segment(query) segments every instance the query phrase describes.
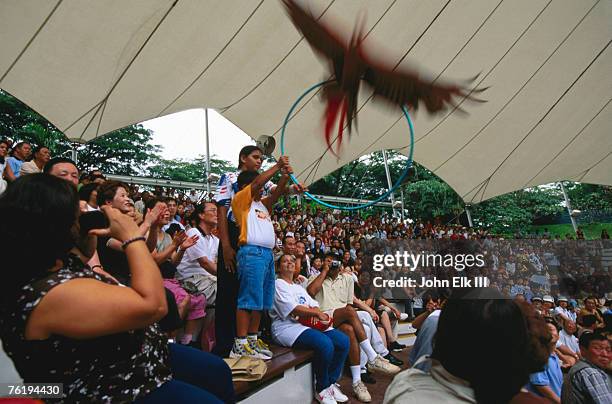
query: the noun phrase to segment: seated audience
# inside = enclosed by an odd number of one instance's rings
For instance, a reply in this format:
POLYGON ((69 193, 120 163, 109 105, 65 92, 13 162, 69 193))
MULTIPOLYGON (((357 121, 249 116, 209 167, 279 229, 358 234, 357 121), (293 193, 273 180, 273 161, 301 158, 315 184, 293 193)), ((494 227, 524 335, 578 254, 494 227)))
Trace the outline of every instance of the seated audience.
POLYGON ((97 193, 98 184, 90 183, 85 185, 81 186, 78 192, 81 206, 81 210, 86 211, 95 211, 100 209, 97 202, 97 193))
POLYGON ((584 317, 590 315, 595 316, 595 328, 599 328, 604 326, 603 318, 601 314, 597 308, 597 304, 595 296, 590 296, 584 299, 584 307, 579 312, 577 318, 578 323, 582 326, 585 326, 584 321, 584 317))
POLYGON ((382 356, 389 355, 369 313, 363 312, 361 316, 352 306, 354 294, 353 278, 349 275, 341 272, 341 267, 334 254, 329 253, 326 257, 321 272, 317 277, 311 275, 307 289, 309 295, 316 299, 322 311, 332 316, 336 329, 345 324, 340 330, 348 334, 350 341, 349 362, 352 378, 353 391, 358 399, 363 402, 370 402, 372 397, 361 379, 361 369, 366 367, 372 372, 391 375, 398 373, 401 369, 391 363, 382 356), (368 322, 367 331, 362 321, 368 322))
POLYGON ((542 371, 532 373, 529 377, 529 383, 528 387, 530 391, 555 403, 561 403, 560 397, 563 380, 563 375, 561 369, 560 361, 555 351, 555 347, 558 340, 558 334, 556 326, 553 322, 547 322, 547 326, 551 336, 549 347, 549 355, 547 364, 542 371))
POLYGON ((6 179, 11 182, 16 180, 20 176, 21 172, 21 167, 29 158, 31 154, 31 145, 27 142, 18 142, 13 148, 10 154, 10 157, 7 158, 7 163, 10 168, 10 171, 5 171, 6 179))
POLYGON ((562 322, 563 328, 559 333, 559 341, 564 345, 568 347, 574 354, 579 355, 580 351, 578 341, 578 339, 575 335, 577 330, 576 323, 570 320, 566 320, 562 322))
MULTIPOLYGON (((204 296, 206 300, 206 316, 202 328, 202 334, 206 334, 210 326, 214 323, 217 292, 217 256, 219 245, 219 239, 212 232, 217 224, 217 207, 215 203, 205 202, 196 206, 193 216, 195 226, 186 231, 187 238, 197 238, 196 244, 186 250, 183 257, 177 265, 177 272, 175 276, 181 285, 192 293, 204 296)), ((212 349, 207 341, 204 341, 206 349, 212 349)))
POLYGON ((567 380, 563 386, 562 396, 564 404, 577 404, 590 403, 603 404, 612 402, 612 377, 609 372, 609 366, 612 359, 612 354, 610 342, 607 337, 597 332, 589 332, 583 334, 580 338, 579 343, 582 359, 570 369, 567 380))
POLYGON ((171 291, 176 301, 179 314, 182 319, 186 320, 183 334, 178 342, 185 345, 195 343, 202 327, 205 315, 206 300, 204 296, 199 294, 195 295, 189 294, 174 277, 176 272, 176 267, 184 257, 186 251, 194 246, 199 239, 198 234, 188 238, 184 231, 176 232, 172 237, 161 229, 169 222, 170 216, 164 202, 154 198, 147 201, 148 212, 152 211, 157 205, 164 211, 158 230, 156 247, 152 254, 161 271, 165 288, 171 291))
POLYGON ((93 272, 71 253, 75 246, 71 230, 78 225, 78 200, 76 189, 65 181, 46 174, 33 174, 18 179, 0 199, 0 244, 14 253, 5 257, 4 266, 16 269, 6 272, 1 283, 0 335, 5 350, 26 383, 63 383, 63 402, 135 402, 143 403, 196 402, 218 403, 235 401, 230 369, 223 361, 209 354, 187 347, 170 344, 155 324, 168 311, 161 276, 138 228, 130 218, 107 204, 103 209, 111 228, 104 230, 120 243, 127 257, 132 282, 128 288, 93 272))
POLYGON ((530 373, 543 368, 549 353, 550 335, 542 319, 532 312, 530 307, 501 297, 498 293, 488 289, 478 291, 464 292, 462 296, 454 295, 446 304, 440 315, 431 362, 430 374, 413 368, 397 375, 386 391, 384 402, 389 404, 418 403, 508 403, 528 381, 530 373))
POLYGON ((341 375, 342 369, 349 350, 349 339, 345 334, 335 329, 329 324, 332 320, 330 316, 319 309, 317 301, 311 298, 303 287, 293 281, 297 271, 293 256, 285 254, 280 258, 278 277, 275 282, 276 286, 275 292, 274 305, 270 313, 272 320, 272 332, 274 340, 281 345, 298 349, 314 350, 313 367, 315 378, 316 393, 315 397, 321 404, 332 404, 336 402, 345 402, 349 399, 340 390, 336 383, 341 375), (313 319, 323 325, 319 328, 303 325, 305 321, 313 319))
POLYGON ((49 149, 45 146, 38 146, 33 149, 32 154, 32 160, 25 162, 21 165, 20 176, 23 175, 38 173, 42 172, 45 165, 50 159, 51 157, 49 149))

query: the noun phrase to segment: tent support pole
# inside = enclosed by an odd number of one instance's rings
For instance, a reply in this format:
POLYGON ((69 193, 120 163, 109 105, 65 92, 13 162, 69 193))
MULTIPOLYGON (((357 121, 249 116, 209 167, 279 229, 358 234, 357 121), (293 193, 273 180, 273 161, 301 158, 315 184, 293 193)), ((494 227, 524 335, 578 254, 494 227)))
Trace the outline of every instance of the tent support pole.
POLYGON ((71 159, 76 163, 74 164, 78 164, 78 156, 77 143, 72 143, 71 155, 71 159))
POLYGON ((471 215, 471 212, 469 208, 469 205, 466 204, 465 206, 465 210, 468 221, 469 227, 473 227, 473 223, 471 215))
POLYGON ((208 113, 208 108, 205 108, 205 128, 206 150, 206 171, 207 201, 210 197, 211 190, 210 181, 210 159, 209 140, 209 136, 208 113))
POLYGON ((577 232, 577 226, 576 219, 572 215, 572 211, 569 197, 568 196, 565 188, 563 182, 559 182, 564 198, 566 207, 575 233, 577 232))
MULTIPOLYGON (((393 185, 391 181, 390 171, 389 171, 387 154, 386 150, 381 151, 383 154, 384 164, 387 181, 389 189, 390 190, 391 189, 393 185)), ((390 199, 392 206, 392 213, 394 217, 396 216, 395 203, 395 199, 393 191, 390 195, 390 199)))

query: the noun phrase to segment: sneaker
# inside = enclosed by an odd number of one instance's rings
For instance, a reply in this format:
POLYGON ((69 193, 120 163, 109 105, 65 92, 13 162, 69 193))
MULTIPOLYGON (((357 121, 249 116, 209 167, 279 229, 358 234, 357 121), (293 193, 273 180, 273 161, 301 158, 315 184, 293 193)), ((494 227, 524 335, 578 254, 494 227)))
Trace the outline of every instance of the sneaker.
POLYGON ((353 385, 353 391, 356 397, 359 401, 364 402, 366 403, 371 401, 371 396, 366 386, 361 381, 354 384, 353 385))
POLYGON ((366 371, 367 372, 361 373, 361 380, 363 383, 370 384, 374 384, 376 383, 376 379, 373 377, 371 373, 366 371))
POLYGON ((383 357, 392 364, 397 366, 401 366, 405 363, 403 361, 395 357, 390 353, 383 357))
POLYGON ((404 321, 408 319, 408 317, 409 317, 407 313, 400 313, 400 321, 404 321))
POLYGON ((329 390, 331 391, 332 395, 336 402, 341 403, 347 402, 350 398, 344 394, 340 389, 338 384, 336 383, 330 386, 329 390))
POLYGON ((257 340, 248 340, 248 343, 251 349, 258 353, 261 357, 261 359, 268 360, 272 359, 273 355, 272 351, 270 350, 268 345, 262 340, 258 338, 257 340))
POLYGON ((378 355, 373 362, 368 362, 367 367, 372 373, 377 373, 387 375, 394 375, 400 372, 402 370, 398 366, 394 365, 384 358, 382 356, 378 355))
POLYGON ((389 345, 388 349, 393 351, 396 352, 402 351, 402 350, 406 348, 406 345, 399 343, 396 340, 389 345))
POLYGON ((251 357, 257 359, 261 359, 266 360, 262 355, 251 348, 247 342, 239 345, 235 343, 230 353, 230 358, 239 358, 243 356, 251 357))
POLYGON ((332 393, 331 388, 326 388, 328 389, 325 389, 319 393, 315 393, 315 398, 319 403, 324 404, 336 404, 337 402, 334 398, 332 393))

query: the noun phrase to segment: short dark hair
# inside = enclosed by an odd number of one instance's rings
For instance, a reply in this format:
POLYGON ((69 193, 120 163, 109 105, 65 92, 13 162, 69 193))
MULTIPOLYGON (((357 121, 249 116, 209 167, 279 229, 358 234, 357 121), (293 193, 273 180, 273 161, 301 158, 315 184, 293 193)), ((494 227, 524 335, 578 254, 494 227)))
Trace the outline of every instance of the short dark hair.
POLYGON ((599 332, 592 332, 586 331, 580 336, 579 341, 579 346, 583 347, 587 349, 588 349, 592 341, 603 341, 608 340, 606 336, 599 332))
POLYGON ((4 271, 3 280, 0 286, 0 299, 15 302, 14 297, 25 284, 35 279, 40 279, 49 275, 48 269, 55 265, 57 259, 67 261, 70 249, 75 245, 71 229, 76 221, 78 209, 78 200, 75 187, 63 179, 43 173, 39 173, 19 177, 0 198, 0 244, 5 252, 10 250, 11 254, 4 254, 2 267, 16 270, 4 271))
POLYGON ((13 150, 17 149, 21 149, 24 145, 32 145, 29 142, 25 141, 20 141, 13 146, 13 150))
POLYGON ((57 157, 50 159, 45 165, 43 169, 44 174, 45 173, 50 173, 50 172, 55 165, 62 163, 67 163, 71 164, 77 168, 78 171, 78 167, 76 163, 71 159, 64 157, 57 157))
POLYGON ((99 186, 98 190, 97 201, 98 205, 102 206, 108 201, 112 201, 116 194, 118 188, 124 188, 129 193, 129 186, 123 182, 117 181, 107 181, 99 186))
POLYGON ((242 166, 242 158, 248 156, 255 151, 259 151, 263 153, 263 152, 258 146, 254 145, 247 145, 240 150, 239 155, 238 164, 238 168, 239 170, 242 166))
POLYGON ((196 223, 194 224, 199 225, 200 221, 200 219, 199 215, 203 213, 207 204, 211 204, 216 207, 217 206, 215 202, 211 201, 203 201, 202 203, 195 205, 194 209, 191 215, 192 220, 196 223))
POLYGON ((245 186, 251 184, 259 174, 257 171, 251 170, 253 171, 244 171, 240 173, 237 180, 238 188, 240 190, 245 186))
POLYGON ((585 327, 589 327, 597 323, 597 318, 595 315, 591 314, 588 315, 586 315, 582 316, 582 325, 585 327))
POLYGON ((432 358, 439 360, 442 366, 451 374, 467 381, 474 390, 477 403, 493 403, 508 402, 527 383, 530 373, 537 372, 543 368, 549 356, 550 334, 543 320, 526 303, 504 298, 499 292, 488 288, 482 288, 478 290, 460 291, 448 301, 440 315, 433 348, 432 358), (500 353, 499 348, 500 344, 505 347, 500 353), (460 329, 464 330, 460 334, 456 331, 460 329), (456 295, 466 293, 462 296, 456 295))
POLYGON ((47 146, 43 145, 39 145, 35 147, 34 147, 32 151, 32 155, 34 155, 40 151, 40 150, 45 149, 49 149, 47 146))
POLYGON ((99 184, 91 183, 83 185, 82 185, 78 192, 79 198, 80 200, 85 201, 89 201, 90 198, 92 193, 97 190, 99 184))

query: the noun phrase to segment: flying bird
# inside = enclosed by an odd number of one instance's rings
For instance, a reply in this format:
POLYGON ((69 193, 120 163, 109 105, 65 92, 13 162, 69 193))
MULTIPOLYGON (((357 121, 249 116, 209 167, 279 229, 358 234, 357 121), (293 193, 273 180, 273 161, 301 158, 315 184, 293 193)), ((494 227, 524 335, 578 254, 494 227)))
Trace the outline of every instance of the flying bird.
MULTIPOLYGON (((339 33, 318 21, 292 0, 282 0, 294 24, 315 51, 328 60, 333 76, 323 85, 322 96, 327 102, 324 118, 324 128, 325 140, 329 150, 337 157, 341 146, 345 120, 350 135, 353 123, 357 117, 357 99, 361 81, 372 87, 375 95, 394 105, 401 106, 406 105, 415 111, 421 101, 430 114, 445 110, 449 105, 463 111, 453 100, 460 97, 479 102, 486 102, 470 95, 486 90, 487 88, 468 90, 465 86, 432 82, 421 79, 418 72, 406 69, 395 69, 387 66, 381 61, 368 56, 362 46, 363 41, 364 22, 358 23, 347 45, 339 33), (337 152, 334 152, 331 143, 331 133, 339 114, 339 119, 337 152)), ((474 78, 467 82, 473 82, 474 78)))

